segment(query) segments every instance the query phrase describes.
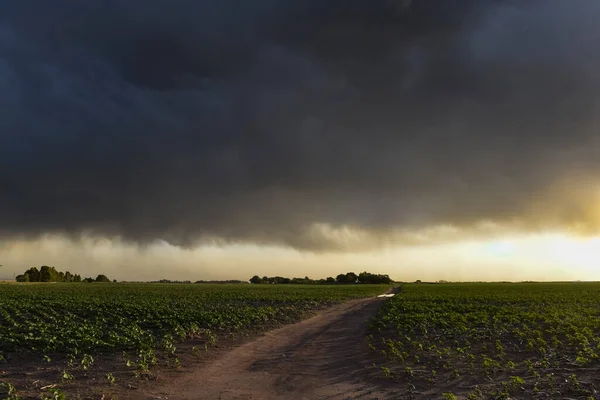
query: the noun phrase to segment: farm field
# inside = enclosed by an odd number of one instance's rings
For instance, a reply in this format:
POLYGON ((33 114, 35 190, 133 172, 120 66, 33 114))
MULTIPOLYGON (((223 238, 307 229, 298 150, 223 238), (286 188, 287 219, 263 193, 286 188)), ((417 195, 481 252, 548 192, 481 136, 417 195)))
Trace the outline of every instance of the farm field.
POLYGON ((367 340, 371 349, 386 357, 388 361, 378 366, 383 374, 393 381, 397 390, 397 398, 494 399, 600 399, 600 283, 495 283, 491 284, 408 284, 403 286, 401 293, 383 304, 372 322, 367 340))
POLYGON ((382 399, 600 399, 600 283, 475 283, 471 284, 405 284, 393 298, 376 298, 391 287, 386 285, 242 285, 180 284, 0 284, 0 399, 152 399, 245 398, 382 399), (317 317, 293 324, 323 310, 317 317))
POLYGON ((281 324, 299 321, 316 310, 351 299, 375 296, 385 291, 389 286, 373 285, 270 285, 168 284, 2 284, 0 291, 0 395, 28 398, 27 396, 54 398, 59 394, 82 390, 80 382, 91 381, 100 388, 98 393, 110 392, 110 387, 135 379, 152 379, 154 368, 180 368, 182 357, 191 355, 200 357, 223 340, 233 341, 251 333, 263 331, 281 324), (185 343, 185 350, 178 348, 185 343))

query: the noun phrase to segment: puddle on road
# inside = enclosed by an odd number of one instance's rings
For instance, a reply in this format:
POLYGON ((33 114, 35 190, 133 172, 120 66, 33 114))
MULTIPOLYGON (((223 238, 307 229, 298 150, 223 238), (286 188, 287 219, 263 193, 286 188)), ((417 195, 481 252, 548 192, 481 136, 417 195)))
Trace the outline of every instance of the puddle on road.
POLYGON ((384 294, 376 296, 379 298, 386 297, 392 297, 396 294, 384 294))

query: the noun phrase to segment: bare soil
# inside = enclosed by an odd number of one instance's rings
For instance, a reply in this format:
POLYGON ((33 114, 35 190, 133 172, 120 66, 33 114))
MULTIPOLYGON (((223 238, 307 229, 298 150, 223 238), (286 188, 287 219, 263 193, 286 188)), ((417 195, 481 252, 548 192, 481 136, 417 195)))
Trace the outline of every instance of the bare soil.
POLYGON ((137 400, 154 399, 176 399, 180 400, 195 399, 243 400, 258 399, 264 400, 277 399, 375 399, 394 398, 394 391, 390 389, 391 381, 381 377, 380 369, 373 364, 382 360, 367 348, 365 337, 369 320, 384 300, 371 298, 351 301, 333 307, 307 320, 270 331, 257 339, 244 344, 191 371, 170 377, 168 381, 160 379, 126 394, 128 398, 137 400))
POLYGON ((158 367, 145 374, 135 376, 132 368, 126 366, 126 359, 133 356, 108 355, 96 357, 93 367, 85 371, 80 368, 66 368, 67 358, 60 355, 52 356, 52 363, 28 358, 10 360, 0 366, 0 382, 13 382, 21 399, 38 399, 49 393, 47 388, 57 387, 71 399, 185 400, 190 399, 232 400, 309 399, 402 399, 406 392, 395 381, 382 375, 381 366, 387 363, 383 357, 368 348, 366 338, 370 318, 374 316, 385 298, 369 298, 349 301, 320 311, 313 317, 297 323, 275 328, 259 334, 249 332, 219 339, 216 347, 204 351, 204 342, 188 341, 178 345, 178 366, 162 359, 158 367), (116 378, 116 383, 110 384, 106 377, 109 373, 116 378), (65 369, 74 376, 67 380, 62 378, 65 369))

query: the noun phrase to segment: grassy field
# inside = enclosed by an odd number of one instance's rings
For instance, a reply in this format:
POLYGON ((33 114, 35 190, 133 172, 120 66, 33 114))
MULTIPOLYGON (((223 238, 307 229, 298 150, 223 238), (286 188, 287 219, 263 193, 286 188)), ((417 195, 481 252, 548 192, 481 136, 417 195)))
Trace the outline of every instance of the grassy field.
POLYGON ((517 284, 412 284, 404 285, 400 294, 384 304, 371 326, 368 342, 372 349, 384 355, 389 361, 381 367, 382 373, 397 381, 407 396, 454 399, 566 398, 599 399, 600 384, 600 283, 521 283, 517 284))

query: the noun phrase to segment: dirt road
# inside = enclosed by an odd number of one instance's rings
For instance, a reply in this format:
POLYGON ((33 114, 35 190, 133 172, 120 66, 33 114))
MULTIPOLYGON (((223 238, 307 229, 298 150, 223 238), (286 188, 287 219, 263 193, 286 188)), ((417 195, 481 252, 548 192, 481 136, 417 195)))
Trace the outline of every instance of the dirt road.
POLYGON ((378 372, 373 365, 375 355, 367 349, 365 341, 368 320, 385 299, 375 299, 371 298, 351 301, 333 307, 305 321, 268 332, 263 336, 239 347, 197 370, 178 378, 162 387, 156 387, 150 398, 176 400, 208 399, 215 400, 232 400, 311 399, 386 399, 382 387, 375 386, 378 378, 367 379, 378 372))

